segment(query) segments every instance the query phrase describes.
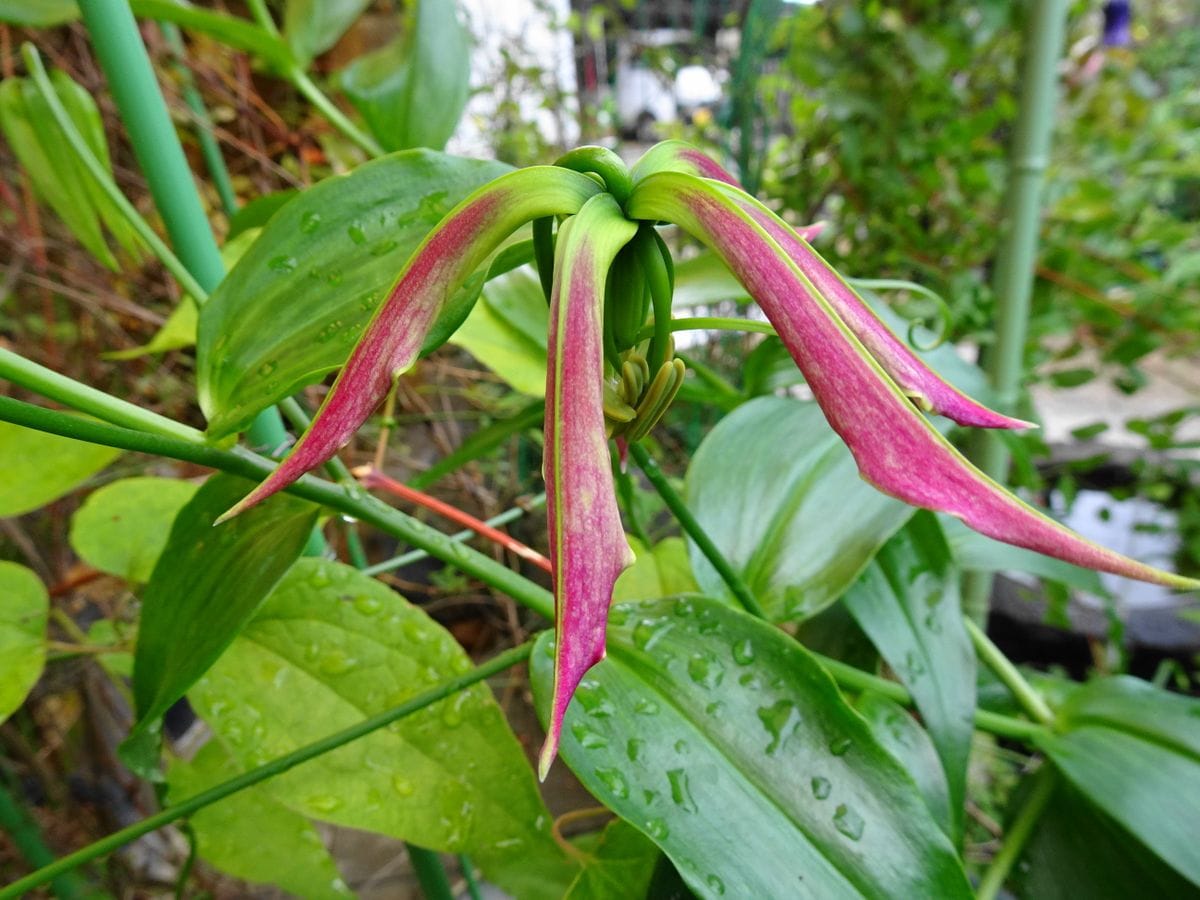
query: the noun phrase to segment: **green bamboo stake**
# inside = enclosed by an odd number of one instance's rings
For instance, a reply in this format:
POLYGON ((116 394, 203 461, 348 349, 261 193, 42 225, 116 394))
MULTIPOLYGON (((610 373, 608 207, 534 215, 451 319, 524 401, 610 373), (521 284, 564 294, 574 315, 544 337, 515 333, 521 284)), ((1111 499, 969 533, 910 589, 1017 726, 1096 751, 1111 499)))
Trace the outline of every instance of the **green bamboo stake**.
MULTIPOLYGON (((132 13, 126 0, 80 0, 79 6, 99 62, 104 72, 136 156, 177 255, 205 293, 212 293, 224 277, 224 266, 189 168, 132 13)), ((289 440, 278 411, 272 408, 260 413, 246 434, 251 445, 274 452, 289 440)))
MULTIPOLYGON (((996 341, 986 354, 986 367, 1000 412, 1012 412, 1019 398, 1039 233, 1043 182, 1048 160, 1058 93, 1058 67, 1064 43, 1068 0, 1040 0, 1029 5, 1025 34, 1026 55, 1022 69, 1019 115, 1015 126, 1007 196, 1006 227, 998 251, 994 287, 996 299, 996 341)), ((978 432, 972 456, 984 472, 1002 483, 1006 480, 1010 454, 996 434, 978 432)), ((981 623, 986 619, 992 576, 976 574, 965 580, 964 607, 971 619, 981 623)))
POLYGON ((146 834, 186 817, 233 794, 283 773, 305 762, 343 746, 408 716, 528 659, 532 649, 532 640, 500 654, 469 672, 422 693, 393 708, 298 749, 167 808, 40 869, 0 890, 0 900, 11 900, 83 864, 107 854, 146 834))

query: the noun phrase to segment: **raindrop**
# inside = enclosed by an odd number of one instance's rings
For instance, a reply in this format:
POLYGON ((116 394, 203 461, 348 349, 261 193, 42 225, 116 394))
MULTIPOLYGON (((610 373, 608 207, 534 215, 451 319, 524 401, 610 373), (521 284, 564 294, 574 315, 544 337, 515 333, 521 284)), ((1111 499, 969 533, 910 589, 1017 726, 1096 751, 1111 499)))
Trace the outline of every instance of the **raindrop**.
POLYGON ((386 255, 397 247, 397 240, 388 239, 375 244, 371 249, 371 255, 377 257, 386 255))
POLYGON ((442 715, 442 723, 449 728, 456 728, 462 724, 464 707, 470 702, 470 694, 460 693, 454 699, 443 702, 442 715))
POLYGON ((690 788, 686 771, 682 769, 667 770, 667 775, 670 786, 671 797, 675 805, 688 812, 697 812, 696 804, 690 793, 690 788))
POLYGON ((814 776, 811 780, 811 789, 814 797, 819 800, 827 799, 830 795, 832 788, 831 782, 826 778, 819 776, 814 776))
POLYGON ((598 718, 606 718, 612 715, 616 710, 612 703, 605 695, 599 683, 593 680, 582 682, 576 692, 575 697, 588 715, 598 718))
POLYGON ((628 759, 632 762, 637 762, 645 745, 645 741, 638 738, 631 738, 627 741, 626 750, 628 759))
POLYGON ((641 715, 651 716, 656 715, 659 711, 659 707, 657 703, 647 698, 641 698, 635 704, 634 711, 641 715))
POLYGON ((751 640, 747 638, 734 644, 732 651, 733 658, 736 663, 743 666, 751 664, 755 658, 755 651, 751 640))
POLYGON ((835 756, 843 756, 848 752, 852 745, 852 740, 848 737, 840 737, 832 741, 829 745, 829 751, 835 756))
POLYGON ((598 749, 608 746, 608 741, 604 736, 591 729, 585 724, 581 722, 574 722, 571 726, 571 731, 573 736, 580 746, 586 749, 598 749))
POLYGON ((321 220, 321 215, 315 211, 308 211, 303 214, 300 224, 300 232, 307 234, 311 234, 319 227, 321 220))
POLYGON ((746 672, 739 676, 738 681, 739 685, 746 687, 752 690, 758 690, 761 686, 761 682, 756 674, 752 672, 746 672))
POLYGON ((352 670, 357 664, 358 660, 339 648, 334 648, 326 651, 319 664, 320 670, 325 674, 332 676, 342 675, 352 670))
POLYGON ((608 620, 610 626, 623 626, 628 621, 629 615, 629 608, 623 605, 615 606, 610 609, 608 620))
POLYGON ((419 619, 415 617, 410 617, 402 626, 405 638, 410 642, 414 644, 422 644, 429 640, 430 635, 428 630, 419 619))
POLYGON ((266 377, 273 373, 278 368, 278 361, 273 360, 262 363, 257 370, 257 374, 261 377, 266 377))
POLYGON ((719 895, 724 895, 725 891, 725 886, 722 880, 715 874, 710 874, 706 879, 706 883, 710 890, 719 895))
POLYGON ((415 792, 415 787, 411 780, 401 775, 395 775, 392 779, 392 787, 399 796, 404 797, 411 797, 415 792))
POLYGON ((931 611, 925 615, 924 622, 926 629, 931 633, 935 635, 941 635, 943 627, 939 616, 936 611, 931 611))
POLYGON ((915 651, 908 651, 905 656, 904 666, 910 678, 914 679, 920 677, 925 673, 926 669, 924 664, 915 651))
POLYGON ((716 718, 720 717, 725 705, 723 701, 715 701, 705 706, 705 714, 711 717, 716 718))
POLYGON ((308 582, 311 587, 319 590, 328 586, 332 582, 326 565, 322 564, 314 570, 310 577, 308 582))
POLYGON ((378 598, 363 594, 356 597, 354 601, 354 606, 357 611, 363 615, 368 616, 373 616, 379 613, 383 606, 382 602, 378 598))
POLYGON ((724 671, 719 662, 709 654, 693 654, 689 659, 687 667, 688 674, 693 682, 707 689, 712 689, 719 686, 724 677, 724 671))
POLYGON ((365 245, 367 241, 366 233, 358 223, 348 226, 347 233, 353 242, 358 245, 365 245))
POLYGON ((684 598, 679 598, 674 605, 674 613, 677 617, 684 618, 694 615, 695 611, 695 605, 691 600, 684 598))
POLYGON ((340 807, 341 802, 338 798, 331 795, 317 795, 308 798, 306 802, 309 807, 319 813, 328 813, 333 811, 340 807))
POLYGON ((629 795, 628 785, 621 771, 615 768, 595 769, 594 774, 611 794, 618 799, 627 799, 629 795))
POLYGON ((654 840, 664 840, 669 834, 669 827, 665 821, 659 818, 651 819, 646 822, 646 831, 654 840))
POLYGON ((636 647, 641 650, 648 651, 671 630, 672 624, 664 618, 643 618, 633 629, 633 640, 636 647))
POLYGON ((843 803, 836 808, 833 818, 834 825, 839 832, 853 841, 858 841, 862 836, 865 825, 864 821, 860 815, 843 803))
POLYGON ((769 755, 773 755, 786 740, 799 722, 799 716, 792 700, 782 699, 770 706, 758 707, 757 714, 764 727, 772 738, 765 751, 769 755))
POLYGON ((268 268, 275 272, 289 273, 295 270, 297 266, 297 261, 294 257, 284 256, 281 255, 271 258, 268 263, 268 268))

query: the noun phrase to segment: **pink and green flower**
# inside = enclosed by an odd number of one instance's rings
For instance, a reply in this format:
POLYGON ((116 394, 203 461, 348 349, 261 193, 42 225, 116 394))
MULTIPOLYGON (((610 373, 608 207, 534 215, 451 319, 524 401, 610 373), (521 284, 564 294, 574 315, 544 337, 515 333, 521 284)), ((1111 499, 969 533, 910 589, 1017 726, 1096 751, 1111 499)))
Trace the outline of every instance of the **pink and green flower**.
POLYGON ((987 536, 1083 566, 1180 589, 1198 587, 1193 580, 1155 569, 1085 540, 1026 503, 974 467, 926 418, 927 411, 976 428, 1024 428, 1029 424, 992 411, 949 386, 884 325, 839 274, 824 261, 801 234, 742 190, 720 166, 686 144, 668 141, 651 149, 631 170, 600 147, 572 151, 557 166, 522 169, 488 184, 450 212, 413 255, 341 372, 313 423, 278 469, 223 519, 282 489, 336 453, 378 405, 396 378, 414 364, 425 336, 458 286, 515 231, 533 220, 539 265, 550 295, 544 465, 556 611, 555 678, 550 723, 538 770, 543 778, 556 752, 563 716, 581 677, 604 656, 604 634, 613 583, 632 559, 614 498, 608 439, 639 440, 656 423, 683 381, 684 365, 674 358, 669 331, 672 262, 655 226, 672 222, 712 249, 758 302, 800 369, 826 417, 853 454, 863 478, 882 491, 914 505, 954 515, 987 536), (653 338, 637 340, 649 316, 654 321, 653 338))

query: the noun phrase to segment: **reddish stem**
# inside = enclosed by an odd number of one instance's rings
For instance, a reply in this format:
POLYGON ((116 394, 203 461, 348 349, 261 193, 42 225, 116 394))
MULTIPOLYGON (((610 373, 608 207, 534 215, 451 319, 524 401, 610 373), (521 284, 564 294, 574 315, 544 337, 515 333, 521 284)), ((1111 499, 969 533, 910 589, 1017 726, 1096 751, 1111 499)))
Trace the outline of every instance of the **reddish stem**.
POLYGON ((469 514, 428 494, 410 487, 387 476, 371 465, 363 465, 352 470, 352 474, 369 490, 380 490, 428 509, 488 539, 548 572, 552 573, 552 565, 549 559, 516 539, 469 514))

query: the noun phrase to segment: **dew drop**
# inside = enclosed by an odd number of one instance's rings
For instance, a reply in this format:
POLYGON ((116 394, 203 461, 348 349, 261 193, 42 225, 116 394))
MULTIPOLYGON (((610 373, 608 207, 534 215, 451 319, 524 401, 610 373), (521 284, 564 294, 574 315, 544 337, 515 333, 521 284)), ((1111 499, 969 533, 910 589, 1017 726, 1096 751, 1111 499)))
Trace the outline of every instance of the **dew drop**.
POLYGON ((832 741, 829 745, 829 751, 835 756, 843 756, 848 752, 852 745, 852 740, 848 737, 840 737, 832 741))
POLYGON ((687 670, 689 676, 693 682, 705 688, 710 690, 719 686, 724 677, 724 670, 718 661, 709 654, 693 654, 688 661, 687 670))
POLYGON ((608 718, 616 711, 614 705, 605 695, 599 683, 593 680, 582 682, 574 695, 588 715, 598 718, 608 718))
POLYGON ((629 615, 629 608, 623 605, 615 606, 610 609, 608 620, 610 625, 617 626, 623 626, 628 621, 629 615))
POLYGON ((782 699, 770 706, 759 707, 757 713, 760 720, 772 739, 766 748, 767 755, 773 755, 787 739, 799 723, 799 716, 792 700, 782 699))
POLYGON ((645 745, 645 741, 638 738, 631 738, 627 741, 626 750, 627 756, 630 762, 637 762, 645 745))
POLYGON ((688 745, 684 740, 680 739, 674 743, 673 747, 676 753, 682 755, 688 751, 688 745))
POLYGON ((392 786, 396 793, 402 797, 411 797, 415 792, 415 787, 411 780, 401 775, 396 775, 391 780, 392 786))
POLYGON ((819 800, 827 799, 830 795, 832 788, 831 782, 826 778, 819 776, 814 776, 811 780, 811 789, 814 797, 819 800))
POLYGON ((858 841, 862 836, 865 825, 864 821, 860 815, 845 804, 841 804, 836 808, 833 818, 834 825, 839 832, 853 841, 858 841))
POLYGON ((265 378, 273 373, 278 368, 278 362, 273 360, 262 363, 258 368, 257 371, 258 376, 265 378))
POLYGON ((588 727, 585 723, 579 722, 574 722, 571 726, 572 737, 585 749, 598 749, 608 746, 608 740, 602 735, 588 727))
POLYGON ((361 246, 367 244, 367 236, 364 230, 359 224, 356 223, 349 226, 347 230, 347 234, 354 243, 361 246))
POLYGON ((309 807, 319 813, 328 813, 333 811, 340 807, 341 802, 338 798, 331 795, 317 795, 308 798, 306 802, 309 807))
POLYGON ((356 597, 354 601, 354 606, 357 611, 363 615, 368 616, 373 616, 379 613, 384 604, 378 598, 364 594, 356 597))
POLYGON ((370 252, 372 256, 378 257, 386 255, 397 247, 397 241, 392 239, 387 239, 376 244, 372 247, 370 252))
POLYGON ((674 605, 674 613, 677 617, 684 618, 691 617, 695 612, 695 605, 690 599, 684 598, 679 598, 674 605))
POLYGON ((359 661, 355 658, 350 656, 343 650, 339 648, 333 648, 326 651, 320 660, 319 667, 323 673, 332 676, 342 675, 352 670, 359 661))
POLYGON ((641 650, 648 651, 671 630, 672 624, 664 618, 644 618, 633 628, 633 640, 636 647, 641 650))
POLYGON ((682 769, 674 769, 666 771, 670 787, 671 798, 675 805, 688 812, 697 812, 697 806, 691 795, 687 772, 682 769))
POLYGON ((319 565, 310 576, 308 582, 311 587, 319 590, 328 586, 332 582, 326 565, 319 565))
POLYGON ((654 840, 664 840, 669 834, 669 828, 666 822, 659 818, 655 818, 646 821, 646 831, 654 840))
POLYGON ((637 714, 649 716, 656 715, 659 711, 659 707, 656 702, 647 698, 642 698, 635 703, 634 710, 637 714))
POLYGON ((273 271, 285 273, 289 273, 294 271, 298 264, 297 260, 293 257, 285 256, 282 255, 274 257, 268 261, 268 268, 273 271))
POLYGON ((722 880, 716 874, 710 874, 706 879, 706 883, 709 889, 718 895, 724 895, 726 889, 722 880))
POLYGON ((594 774, 611 794, 618 799, 627 799, 629 795, 629 788, 624 776, 619 769, 613 768, 595 769, 594 774))
POLYGON ((905 654, 904 666, 909 677, 914 679, 920 677, 925 673, 926 669, 924 664, 918 655, 914 651, 910 651, 905 654))
POLYGON ((735 643, 732 649, 733 658, 736 663, 743 666, 751 664, 755 658, 755 651, 751 640, 747 638, 735 643))
POLYGON ((938 635, 942 633, 943 627, 939 615, 935 612, 930 612, 925 615, 924 620, 925 627, 931 634, 938 635))
POLYGON ((318 228, 321 222, 321 215, 315 211, 308 211, 303 214, 300 224, 300 230, 302 233, 311 234, 318 228))

